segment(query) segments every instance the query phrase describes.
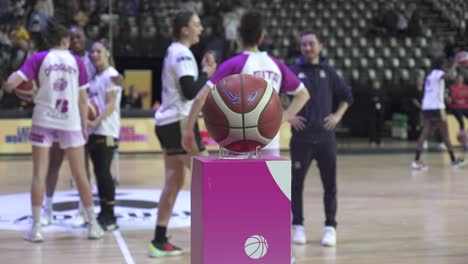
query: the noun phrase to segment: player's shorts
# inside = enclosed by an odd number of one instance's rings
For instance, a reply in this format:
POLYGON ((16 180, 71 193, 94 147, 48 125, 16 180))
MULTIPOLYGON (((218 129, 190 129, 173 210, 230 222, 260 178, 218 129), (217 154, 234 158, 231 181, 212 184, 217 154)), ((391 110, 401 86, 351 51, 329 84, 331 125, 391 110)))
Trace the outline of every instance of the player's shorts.
POLYGON ((30 129, 29 139, 30 143, 34 146, 43 147, 51 147, 54 142, 57 142, 60 146, 61 149, 72 148, 83 146, 85 144, 85 140, 83 136, 82 131, 70 131, 47 128, 42 127, 34 125, 30 129))
MULTIPOLYGON (((166 155, 175 155, 188 154, 183 148, 181 144, 183 130, 185 129, 186 125, 186 118, 177 122, 165 125, 159 126, 155 126, 155 132, 162 147, 166 155)), ((194 128, 195 140, 194 146, 192 148, 194 153, 199 153, 205 150, 205 147, 201 138, 199 130, 198 124, 196 123, 194 128)))
POLYGON ((446 120, 446 116, 445 109, 435 109, 433 110, 423 110, 423 114, 424 120, 429 120, 433 122, 441 121, 445 121, 446 120))

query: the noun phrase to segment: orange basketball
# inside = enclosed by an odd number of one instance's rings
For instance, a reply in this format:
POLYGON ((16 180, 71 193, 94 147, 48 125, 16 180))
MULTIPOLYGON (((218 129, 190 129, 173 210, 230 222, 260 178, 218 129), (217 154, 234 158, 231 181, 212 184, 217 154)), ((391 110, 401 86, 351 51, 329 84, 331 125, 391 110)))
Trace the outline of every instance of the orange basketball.
POLYGON ((88 120, 92 121, 96 119, 99 115, 99 109, 95 101, 93 100, 88 100, 88 120))
POLYGON ((14 91, 17 97, 23 100, 28 101, 32 101, 37 91, 37 87, 34 81, 30 80, 31 81, 22 82, 20 85, 16 87, 14 91))
POLYGON ((462 130, 457 134, 457 139, 459 143, 464 144, 466 143, 467 137, 466 132, 462 130))
POLYGON ((272 86, 263 79, 247 74, 235 74, 227 77, 218 82, 206 100, 203 110, 203 114, 206 127, 211 136, 218 144, 231 151, 238 152, 247 152, 255 150, 257 146, 262 148, 268 144, 277 134, 281 125, 283 112, 278 93, 274 89, 272 86))

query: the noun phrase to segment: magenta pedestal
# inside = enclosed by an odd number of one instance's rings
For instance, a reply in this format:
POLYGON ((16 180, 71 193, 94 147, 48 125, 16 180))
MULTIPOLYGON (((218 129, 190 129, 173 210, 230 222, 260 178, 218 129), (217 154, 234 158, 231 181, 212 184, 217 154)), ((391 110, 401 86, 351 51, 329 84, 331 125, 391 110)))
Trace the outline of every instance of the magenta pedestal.
POLYGON ((291 204, 290 200, 291 180, 291 164, 289 160, 275 157, 266 157, 261 159, 235 160, 218 159, 214 157, 194 157, 191 193, 191 264, 283 264, 290 263, 291 253, 291 204))

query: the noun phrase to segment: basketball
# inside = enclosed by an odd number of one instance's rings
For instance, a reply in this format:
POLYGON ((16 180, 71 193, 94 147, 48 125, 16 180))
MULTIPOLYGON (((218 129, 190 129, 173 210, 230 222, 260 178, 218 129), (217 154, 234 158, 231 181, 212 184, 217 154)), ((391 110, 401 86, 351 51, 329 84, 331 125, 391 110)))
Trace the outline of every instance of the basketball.
POLYGON ((466 51, 461 51, 456 55, 456 59, 459 65, 463 67, 468 67, 468 52, 466 51))
POLYGON ((99 109, 95 101, 93 100, 88 100, 88 120, 92 121, 96 119, 99 115, 99 109))
POLYGON ((37 89, 37 87, 34 81, 30 80, 31 81, 23 82, 18 86, 16 87, 14 91, 17 97, 23 100, 28 101, 32 101, 36 93, 37 89))
POLYGON ((237 74, 226 77, 217 83, 207 98, 204 106, 202 110, 206 127, 212 138, 221 146, 231 151, 238 152, 249 152, 254 150, 258 147, 265 147, 277 134, 282 122, 282 108, 279 96, 272 86, 263 79, 247 74, 237 74))
POLYGON ((259 259, 265 256, 268 250, 268 244, 266 240, 263 236, 257 235, 255 235, 248 238, 245 243, 245 252, 250 258, 255 259, 259 259))
POLYGON ((462 130, 457 134, 457 139, 459 143, 464 144, 466 143, 467 137, 466 132, 462 130))

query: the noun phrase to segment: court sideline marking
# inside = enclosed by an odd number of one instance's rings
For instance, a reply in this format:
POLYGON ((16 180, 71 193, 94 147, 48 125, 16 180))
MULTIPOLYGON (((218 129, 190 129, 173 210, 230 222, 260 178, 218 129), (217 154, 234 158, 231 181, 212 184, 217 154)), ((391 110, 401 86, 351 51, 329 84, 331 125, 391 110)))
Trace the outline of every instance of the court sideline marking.
POLYGON ((113 233, 114 236, 119 246, 121 252, 125 260, 126 264, 135 264, 135 262, 133 259, 125 241, 122 236, 119 230, 115 230, 113 233))

